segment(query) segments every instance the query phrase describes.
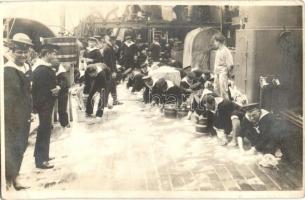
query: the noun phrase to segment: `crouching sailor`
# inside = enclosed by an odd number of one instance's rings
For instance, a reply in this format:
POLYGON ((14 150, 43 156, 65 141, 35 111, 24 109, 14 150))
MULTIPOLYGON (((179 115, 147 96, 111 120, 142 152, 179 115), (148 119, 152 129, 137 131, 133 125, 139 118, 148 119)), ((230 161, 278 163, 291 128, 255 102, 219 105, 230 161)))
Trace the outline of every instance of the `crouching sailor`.
POLYGON ((246 113, 241 123, 241 130, 238 135, 238 145, 242 152, 244 152, 243 143, 243 139, 246 138, 250 141, 251 145, 251 149, 246 153, 254 154, 258 151, 264 154, 275 154, 276 150, 280 149, 285 157, 289 159, 289 153, 287 139, 287 132, 284 124, 281 120, 277 120, 274 115, 263 109, 260 109, 258 104, 251 104, 244 107, 246 113))

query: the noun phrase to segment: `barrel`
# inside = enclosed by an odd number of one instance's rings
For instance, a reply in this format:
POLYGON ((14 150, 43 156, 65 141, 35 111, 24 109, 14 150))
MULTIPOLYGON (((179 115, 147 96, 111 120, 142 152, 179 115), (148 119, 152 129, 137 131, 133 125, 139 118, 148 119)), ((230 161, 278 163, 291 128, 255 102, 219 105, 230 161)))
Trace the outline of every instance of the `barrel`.
POLYGON ((43 41, 44 44, 51 44, 59 46, 59 49, 56 56, 59 61, 65 68, 67 72, 66 75, 68 79, 69 86, 73 85, 74 79, 74 67, 76 66, 78 59, 78 54, 79 56, 78 50, 77 41, 75 37, 54 37, 50 38, 44 38, 43 41))
POLYGON ((177 109, 176 111, 175 105, 165 105, 164 108, 164 115, 166 118, 170 118, 173 119, 177 118, 177 109))
POLYGON ((207 119, 208 118, 204 117, 203 118, 199 120, 196 124, 195 128, 197 132, 202 133, 208 133, 207 119))
POLYGON ((76 64, 78 57, 78 51, 76 39, 75 37, 56 37, 52 38, 44 38, 44 43, 47 44, 53 44, 59 46, 59 49, 57 55, 58 60, 63 63, 67 63, 76 64))

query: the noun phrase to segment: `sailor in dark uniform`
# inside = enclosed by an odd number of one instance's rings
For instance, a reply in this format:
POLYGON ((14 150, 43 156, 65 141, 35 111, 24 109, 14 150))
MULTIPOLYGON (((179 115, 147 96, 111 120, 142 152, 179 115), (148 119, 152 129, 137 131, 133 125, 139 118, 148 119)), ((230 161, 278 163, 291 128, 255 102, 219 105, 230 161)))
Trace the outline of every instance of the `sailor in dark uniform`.
POLYGON ((56 68, 57 83, 60 87, 61 88, 58 95, 58 109, 59 121, 62 127, 66 127, 68 128, 70 127, 68 115, 67 111, 68 99, 69 93, 69 89, 68 80, 66 76, 66 70, 63 65, 59 64, 56 68))
POLYGON ((191 103, 191 109, 188 115, 188 119, 191 119, 191 117, 194 113, 195 118, 197 122, 203 117, 207 118, 207 127, 210 134, 214 136, 215 132, 213 128, 213 124, 214 114, 206 109, 206 104, 205 106, 207 96, 210 95, 215 97, 216 95, 209 87, 207 83, 205 88, 202 88, 200 85, 197 87, 192 88, 191 103))
POLYGON ((117 92, 117 84, 116 80, 118 72, 116 66, 116 53, 114 49, 115 43, 115 37, 110 36, 106 35, 105 37, 105 41, 106 43, 104 47, 103 52, 104 62, 110 70, 111 71, 111 75, 110 92, 112 96, 113 101, 113 105, 120 105, 123 103, 118 101, 117 92))
POLYGON ((144 87, 145 87, 143 94, 143 100, 145 104, 151 103, 152 99, 152 94, 154 87, 154 83, 153 79, 149 76, 146 76, 142 77, 142 79, 145 85, 144 87))
POLYGON ((29 68, 25 64, 27 57, 29 47, 33 45, 28 36, 22 33, 18 33, 13 36, 12 43, 10 47, 12 51, 12 60, 8 60, 4 67, 4 100, 5 132, 5 175, 8 187, 10 187, 12 183, 16 190, 29 188, 21 184, 18 178, 19 172, 22 162, 24 153, 27 147, 30 128, 32 106, 32 102, 30 90, 30 79, 25 76, 29 68))
POLYGON ((235 126, 234 119, 238 119, 239 121, 243 118, 244 114, 242 110, 241 111, 241 106, 236 103, 224 98, 220 97, 216 97, 212 95, 207 95, 204 99, 204 103, 206 108, 208 112, 210 112, 214 114, 213 118, 209 118, 208 121, 212 122, 214 127, 217 129, 217 135, 220 139, 221 145, 227 145, 228 143, 228 137, 226 137, 230 134, 232 130, 234 131, 233 138, 231 146, 234 144, 236 145, 235 136, 236 127, 235 126), (232 122, 233 119, 233 124, 232 122))
POLYGON ((145 86, 145 84, 143 80, 143 76, 144 77, 148 75, 148 66, 145 62, 144 65, 143 63, 139 69, 132 70, 134 71, 130 74, 130 75, 128 79, 127 86, 128 90, 131 86, 132 89, 131 92, 138 92, 142 90, 145 86))
POLYGON ((247 138, 250 142, 252 147, 248 152, 249 154, 253 154, 257 152, 261 152, 264 154, 275 154, 277 149, 281 149, 284 156, 288 156, 289 151, 287 143, 287 132, 285 124, 282 120, 276 119, 274 115, 263 109, 260 109, 258 104, 251 104, 243 108, 246 112, 245 116, 241 122, 241 130, 238 136, 238 144, 241 151, 244 151, 243 146, 243 138, 247 138))
MULTIPOLYGON (((103 61, 103 57, 101 53, 99 48, 97 47, 97 43, 98 43, 97 39, 93 37, 90 37, 88 41, 88 46, 85 51, 83 56, 87 65, 98 63, 102 63, 103 61)), ((88 95, 92 84, 91 80, 88 74, 85 71, 84 80, 84 92, 82 92, 86 95, 88 95)))
POLYGON ((182 79, 180 83, 180 88, 182 89, 184 97, 184 100, 188 99, 192 92, 191 86, 194 84, 195 78, 195 74, 192 72, 190 72, 187 76, 182 79))
POLYGON ((147 59, 148 59, 146 45, 142 45, 139 49, 139 55, 137 59, 136 67, 141 67, 143 64, 148 62, 147 59))
POLYGON ((155 38, 153 42, 150 47, 151 56, 150 54, 150 56, 153 62, 157 62, 160 61, 161 50, 161 46, 159 42, 159 38, 155 38))
POLYGON ((138 51, 136 44, 132 41, 132 37, 127 35, 125 38, 125 42, 122 45, 121 53, 122 53, 121 57, 123 66, 125 69, 125 70, 132 69, 135 67, 136 63, 136 59, 138 51))
POLYGON ((96 117, 100 118, 102 117, 104 112, 104 108, 107 104, 108 101, 109 91, 107 88, 109 84, 109 80, 108 77, 111 76, 111 72, 109 68, 104 64, 93 64, 88 66, 86 70, 87 70, 88 74, 93 80, 93 84, 91 89, 90 90, 86 105, 86 112, 87 116, 91 116, 93 114, 94 102, 94 96, 97 92, 99 95, 99 100, 98 107, 96 113, 96 117))
MULTIPOLYGON (((157 95, 160 97, 160 101, 156 103, 167 104, 175 104, 179 106, 181 105, 183 99, 181 98, 183 97, 181 88, 173 83, 172 81, 166 80, 163 78, 161 78, 157 80, 154 86, 155 90, 157 91, 157 95)), ((152 97, 154 101, 154 96, 156 94, 153 94, 153 95, 152 97)))
POLYGON ((87 64, 87 65, 92 64, 99 63, 103 62, 103 58, 99 48, 97 47, 98 43, 97 39, 93 37, 92 37, 88 39, 88 48, 87 46, 86 50, 83 55, 87 64))
POLYGON ((54 159, 49 156, 50 141, 52 122, 52 114, 55 101, 61 88, 57 84, 57 80, 55 71, 53 68, 52 63, 57 62, 56 55, 57 49, 58 51, 58 46, 49 44, 46 44, 41 47, 40 54, 41 59, 37 60, 35 64, 35 68, 33 72, 33 81, 32 90, 34 111, 38 113, 39 119, 39 125, 37 133, 35 148, 34 153, 36 168, 47 169, 55 167, 49 164, 49 160, 54 159))

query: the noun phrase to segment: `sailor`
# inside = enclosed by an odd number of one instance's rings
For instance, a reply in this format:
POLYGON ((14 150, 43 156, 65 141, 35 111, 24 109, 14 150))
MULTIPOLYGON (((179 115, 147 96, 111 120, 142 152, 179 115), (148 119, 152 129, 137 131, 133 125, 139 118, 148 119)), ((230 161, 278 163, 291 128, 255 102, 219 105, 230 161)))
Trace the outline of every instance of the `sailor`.
POLYGON ((99 94, 99 100, 98 107, 96 112, 96 116, 97 118, 101 118, 103 116, 104 112, 104 108, 107 104, 108 100, 108 96, 109 96, 107 88, 109 84, 109 80, 107 80, 108 78, 111 74, 111 72, 108 67, 104 64, 100 63, 101 64, 94 64, 88 65, 87 69, 86 70, 89 76, 89 77, 93 79, 93 84, 91 89, 90 90, 86 104, 86 115, 90 117, 93 113, 94 103, 94 98, 95 94, 99 94))
POLYGON ((92 37, 91 36, 88 40, 88 46, 85 51, 83 57, 84 57, 87 64, 87 65, 96 63, 100 63, 103 62, 102 54, 101 53, 99 48, 98 47, 98 40, 96 38, 92 37))
POLYGON ((206 97, 209 95, 216 97, 217 96, 213 91, 212 86, 211 88, 212 83, 207 81, 204 87, 205 88, 200 87, 200 86, 192 88, 191 103, 191 109, 188 114, 189 121, 194 113, 194 115, 197 123, 202 117, 206 117, 208 119, 207 124, 208 131, 213 135, 214 134, 213 125, 213 113, 207 111, 205 103, 206 97))
POLYGON ((275 116, 266 110, 259 108, 259 104, 255 103, 256 104, 250 104, 243 107, 244 111, 246 112, 245 116, 241 122, 241 130, 238 135, 237 140, 238 138, 238 145, 241 151, 244 152, 243 139, 246 138, 250 141, 251 145, 251 149, 246 152, 250 154, 255 154, 256 152, 260 152, 264 154, 274 154, 279 149, 281 150, 283 155, 288 159, 289 148, 287 142, 287 135, 286 124, 281 120, 275 118, 275 116))
POLYGON ((145 84, 143 80, 143 76, 144 77, 148 75, 148 65, 149 64, 145 63, 141 65, 139 69, 137 69, 133 70, 132 74, 129 76, 127 84, 127 88, 132 88, 131 92, 138 92, 142 90, 145 86, 145 84))
MULTIPOLYGON (((88 46, 85 51, 83 56, 87 65, 92 64, 98 63, 102 63, 103 62, 103 58, 99 48, 97 47, 97 43, 98 43, 97 39, 93 37, 90 37, 88 40, 88 46)), ((85 71, 84 78, 84 89, 83 93, 86 95, 88 95, 92 85, 91 79, 87 73, 85 71)))
POLYGON ((33 72, 33 82, 32 89, 33 101, 33 105, 34 111, 38 113, 39 119, 39 125, 36 140, 34 154, 36 167, 43 169, 49 169, 55 167, 52 165, 50 165, 48 161, 54 159, 49 156, 50 141, 52 122, 52 116, 54 104, 57 97, 61 88, 57 83, 56 73, 53 68, 53 64, 58 62, 56 56, 56 54, 59 48, 58 46, 50 44, 45 44, 41 46, 40 55, 41 59, 38 59, 35 64, 35 69, 33 72))
POLYGON ((152 94, 154 86, 154 82, 150 75, 142 77, 142 79, 145 85, 144 87, 145 87, 143 94, 143 99, 145 104, 151 103, 152 98, 152 94))
POLYGON ((132 41, 132 37, 128 35, 125 37, 125 41, 122 46, 121 53, 121 58, 123 66, 125 69, 126 70, 132 69, 135 67, 136 63, 137 54, 138 52, 136 44, 132 41))
POLYGON ((105 38, 105 43, 106 43, 103 50, 104 62, 110 70, 111 72, 110 83, 109 90, 110 88, 110 93, 112 97, 113 101, 113 105, 120 105, 124 103, 118 101, 117 92, 117 82, 116 80, 118 72, 117 73, 116 62, 116 53, 114 49, 115 44, 116 40, 115 41, 115 36, 110 36, 106 35, 105 38))
POLYGON ((159 42, 159 38, 157 37, 155 38, 154 39, 150 47, 150 49, 151 55, 150 55, 153 62, 157 62, 160 61, 161 50, 161 46, 159 42))
POLYGON ((24 153, 27 147, 29 133, 31 120, 32 102, 30 88, 30 80, 25 76, 29 68, 25 63, 28 55, 29 47, 33 45, 31 39, 26 35, 22 33, 18 33, 13 36, 10 47, 11 51, 11 57, 5 65, 4 68, 4 105, 5 127, 5 175, 8 188, 13 184, 16 190, 29 188, 22 184, 19 179, 19 172, 22 162, 24 153))
MULTIPOLYGON (((234 119, 242 120, 243 116, 244 116, 242 111, 241 110, 241 105, 238 104, 227 99, 220 97, 216 97, 212 95, 207 95, 204 99, 204 105, 208 112, 213 113, 213 119, 208 119, 208 121, 212 122, 214 127, 215 128, 217 132, 217 136, 219 137, 221 146, 222 145, 227 145, 229 141, 228 140, 228 136, 231 132, 232 130, 235 131, 235 126, 234 119), (233 124, 232 122, 233 119, 233 124)), ((231 144, 230 142, 230 146, 236 146, 236 141, 235 134, 231 133, 233 134, 233 139, 231 144)))
POLYGON ((183 97, 181 88, 173 83, 173 82, 169 80, 165 80, 164 78, 161 78, 157 80, 154 86, 154 87, 157 92, 155 95, 153 92, 153 101, 155 100, 157 96, 154 96, 157 94, 160 99, 156 102, 154 103, 161 104, 175 104, 178 106, 180 106, 182 102, 183 99, 181 98, 183 97))
POLYGON ((191 72, 187 74, 187 76, 182 79, 180 83, 180 88, 182 89, 185 99, 189 98, 190 94, 191 96, 192 91, 191 87, 194 83, 195 79, 195 74, 192 72, 191 72))
POLYGON ((60 64, 55 67, 56 72, 57 82, 61 89, 59 92, 58 97, 58 109, 59 121, 62 127, 66 127, 68 128, 70 127, 68 115, 67 111, 68 99, 69 93, 69 89, 68 80, 66 76, 66 71, 65 67, 61 64, 60 64))

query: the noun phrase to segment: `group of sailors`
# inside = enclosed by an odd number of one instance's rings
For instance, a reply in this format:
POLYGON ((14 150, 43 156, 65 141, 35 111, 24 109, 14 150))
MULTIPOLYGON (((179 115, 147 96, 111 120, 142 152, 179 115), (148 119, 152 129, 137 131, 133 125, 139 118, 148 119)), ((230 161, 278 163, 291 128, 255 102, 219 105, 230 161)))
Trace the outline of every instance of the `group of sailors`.
MULTIPOLYGON (((215 58, 214 73, 197 69, 192 69, 190 66, 183 69, 173 63, 165 63, 180 72, 181 80, 180 84, 176 84, 172 81, 163 77, 155 79, 150 72, 154 70, 155 66, 144 63, 139 69, 135 69, 128 81, 127 86, 132 88, 131 92, 143 91, 143 102, 154 106, 158 106, 163 110, 168 105, 173 105, 177 110, 187 107, 189 111, 186 117, 189 120, 194 119, 196 124, 203 122, 206 128, 205 132, 212 136, 216 136, 219 140, 220 145, 226 145, 230 147, 238 147, 242 153, 251 154, 255 154, 259 152, 263 154, 270 154, 282 157, 286 159, 291 159, 289 148, 287 126, 279 119, 274 115, 266 110, 261 108, 258 103, 248 103, 246 98, 240 95, 235 94, 233 77, 233 59, 230 51, 225 45, 225 37, 221 34, 214 35, 214 47, 217 49, 215 58), (244 141, 250 142, 251 148, 249 149, 244 145, 244 141)), ((162 67, 162 63, 158 65, 162 67)))
MULTIPOLYGON (((5 173, 8 189, 12 186, 17 190, 29 188, 20 181, 19 173, 23 158, 23 155, 28 145, 28 140, 31 123, 34 119, 34 114, 38 114, 39 122, 37 133, 34 154, 35 166, 39 169, 50 169, 54 167, 50 161, 56 159, 49 155, 50 147, 50 139, 53 126, 53 113, 56 100, 58 101, 58 113, 60 125, 65 129, 70 127, 67 110, 69 87, 69 82, 66 75, 66 68, 58 61, 57 54, 60 47, 56 45, 42 43, 35 47, 29 36, 23 33, 17 33, 9 40, 5 41, 4 70, 4 103, 5 133, 5 173)), ((140 48, 133 42, 131 36, 126 36, 124 42, 119 47, 116 40, 112 35, 106 35, 103 39, 103 43, 94 37, 88 39, 88 46, 83 55, 83 62, 87 64, 84 75, 80 77, 75 69, 75 83, 81 83, 83 86, 82 91, 86 98, 86 113, 88 117, 93 116, 94 100, 93 96, 97 93, 100 94, 99 106, 96 112, 96 117, 102 117, 104 108, 108 103, 108 95, 112 95, 113 105, 120 105, 123 103, 118 101, 116 88, 120 74, 117 65, 121 64, 127 73, 133 70, 133 68, 146 60, 146 50, 144 47, 140 48)))
MULTIPOLYGON (((133 40, 132 36, 126 35, 122 43, 118 44, 114 36, 106 35, 103 39, 103 46, 99 39, 93 37, 88 39, 88 45, 83 54, 83 62, 86 66, 83 75, 75 76, 75 82, 81 84, 81 91, 85 98, 85 111, 87 117, 95 116, 99 118, 103 117, 105 107, 112 108, 108 100, 111 94, 114 106, 123 104, 118 100, 117 85, 122 80, 127 80, 127 88, 131 88, 131 92, 143 92, 143 102, 152 106, 159 106, 162 110, 168 104, 175 104, 178 108, 189 107, 188 119, 195 118, 197 123, 204 119, 209 134, 218 136, 222 145, 239 146, 240 150, 244 151, 243 142, 244 137, 250 140, 252 147, 248 152, 253 154, 257 151, 273 154, 280 148, 283 154, 287 156, 286 133, 285 128, 272 114, 255 104, 238 103, 232 94, 229 83, 233 66, 233 61, 231 53, 225 45, 225 37, 219 34, 214 37, 214 44, 217 49, 214 69, 214 73, 194 69, 190 66, 183 69, 178 62, 161 62, 160 57, 161 52, 160 45, 156 39, 150 47, 149 52, 147 47, 140 48, 133 40), (172 67, 179 72, 181 80, 180 85, 163 77, 156 79, 149 73, 165 64, 172 67), (96 111, 94 107, 97 93, 99 97, 96 111)), ((18 32, 12 39, 9 46, 11 55, 4 67, 5 148, 5 160, 6 178, 8 185, 12 185, 17 189, 28 188, 19 181, 18 177, 23 155, 26 150, 32 117, 31 113, 38 113, 39 121, 34 154, 36 167, 42 169, 49 169, 55 167, 48 162, 55 157, 50 157, 49 152, 52 127, 52 116, 55 100, 59 100, 59 119, 62 127, 69 127, 67 110, 68 86, 67 79, 62 74, 65 70, 55 57, 59 46, 48 44, 40 45, 39 56, 31 67, 26 63, 32 63, 27 59, 33 43, 27 35, 18 32)))
POLYGON ((16 190, 29 188, 20 182, 19 176, 19 172, 23 158, 23 155, 27 147, 31 123, 34 117, 33 113, 38 115, 39 121, 37 132, 34 154, 36 168, 43 169, 50 169, 55 167, 48 162, 54 158, 49 155, 51 133, 53 126, 52 118, 53 110, 56 99, 58 100, 58 110, 59 120, 62 127, 66 128, 70 128, 67 111, 68 93, 68 80, 65 75, 66 69, 59 62, 56 56, 59 47, 51 44, 41 44, 38 50, 38 57, 32 57, 33 49, 34 46, 31 39, 25 33, 16 33, 11 40, 7 41, 7 46, 8 50, 5 55, 4 74, 4 107, 5 129, 5 173, 8 187, 13 186, 16 190))

